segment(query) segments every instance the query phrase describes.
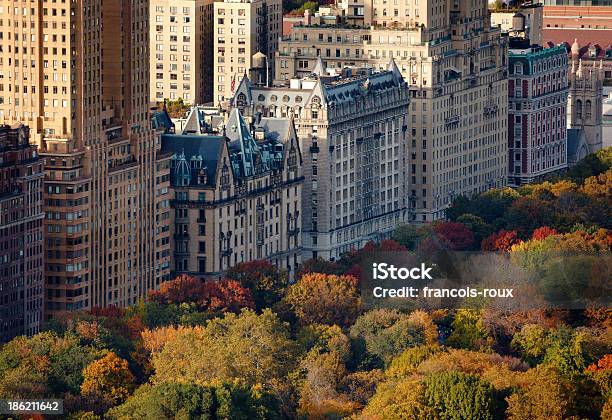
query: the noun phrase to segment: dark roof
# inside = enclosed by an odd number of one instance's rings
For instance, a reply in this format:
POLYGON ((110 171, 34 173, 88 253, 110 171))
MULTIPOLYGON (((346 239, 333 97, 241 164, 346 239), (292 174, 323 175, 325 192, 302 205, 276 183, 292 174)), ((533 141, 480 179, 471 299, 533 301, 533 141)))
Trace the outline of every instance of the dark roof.
POLYGON ((175 126, 166 110, 161 110, 163 111, 158 111, 153 114, 152 119, 152 129, 164 129, 164 133, 174 132, 175 126))
MULTIPOLYGON (((165 134, 162 137, 162 153, 168 153, 178 155, 184 153, 186 161, 190 162, 193 157, 202 159, 202 167, 206 167, 207 171, 207 185, 214 186, 216 175, 218 168, 218 160, 226 141, 225 137, 213 135, 187 135, 165 134)), ((192 184, 197 183, 198 170, 191 170, 192 184)))

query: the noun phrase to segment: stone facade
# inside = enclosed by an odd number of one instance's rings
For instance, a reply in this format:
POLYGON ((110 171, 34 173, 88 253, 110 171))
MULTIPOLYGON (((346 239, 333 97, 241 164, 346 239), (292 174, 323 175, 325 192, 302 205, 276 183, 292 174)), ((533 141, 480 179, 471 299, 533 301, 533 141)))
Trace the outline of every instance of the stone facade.
POLYGON ((225 271, 240 262, 265 259, 288 272, 293 278, 301 261, 302 197, 302 155, 293 122, 286 118, 261 118, 246 121, 236 108, 229 115, 201 108, 193 108, 182 134, 176 134, 169 130, 162 137, 162 150, 171 155, 172 234, 173 270, 174 274, 187 273, 199 276, 218 277, 225 271))
POLYGON ((213 100, 215 104, 225 101, 231 98, 241 79, 254 64, 254 56, 258 53, 263 54, 267 62, 268 72, 266 79, 272 81, 274 77, 274 69, 273 62, 282 30, 282 0, 225 0, 214 3, 214 85, 213 100))
POLYGON ((150 4, 150 40, 151 46, 150 69, 150 100, 158 102, 168 99, 173 101, 180 99, 189 104, 202 104, 212 100, 213 26, 213 0, 152 0, 150 4))
POLYGON ((394 62, 385 71, 375 72, 370 68, 351 68, 331 77, 320 59, 310 76, 292 80, 290 86, 279 88, 252 85, 249 79, 242 80, 232 104, 246 114, 294 118, 304 155, 303 226, 304 258, 316 258, 335 259, 345 252, 362 247, 368 240, 378 240, 388 237, 397 224, 409 221, 408 199, 406 189, 406 156, 408 129, 407 113, 409 101, 408 88, 394 62))
POLYGON ((333 21, 322 15, 315 16, 300 26, 294 26, 290 35, 280 42, 276 63, 277 82, 284 83, 296 76, 308 75, 314 68, 319 56, 330 69, 354 65, 366 65, 383 69, 392 57, 409 85, 411 103, 407 114, 408 142, 406 161, 411 201, 414 206, 413 221, 425 222, 443 218, 453 198, 460 195, 469 195, 507 184, 508 167, 507 158, 507 37, 502 37, 500 28, 492 28, 486 2, 456 2, 450 5, 435 1, 411 2, 400 5, 382 0, 365 1, 363 16, 349 23, 343 19, 346 10, 336 10, 333 21))

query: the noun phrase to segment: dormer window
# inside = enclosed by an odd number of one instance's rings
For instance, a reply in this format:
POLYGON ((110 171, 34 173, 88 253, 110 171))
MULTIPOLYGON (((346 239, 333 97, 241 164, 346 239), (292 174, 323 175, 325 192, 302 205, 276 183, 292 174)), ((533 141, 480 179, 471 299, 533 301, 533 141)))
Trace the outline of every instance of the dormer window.
POLYGON ((518 63, 516 65, 515 63, 514 73, 517 74, 521 74, 523 73, 522 68, 522 64, 518 63))

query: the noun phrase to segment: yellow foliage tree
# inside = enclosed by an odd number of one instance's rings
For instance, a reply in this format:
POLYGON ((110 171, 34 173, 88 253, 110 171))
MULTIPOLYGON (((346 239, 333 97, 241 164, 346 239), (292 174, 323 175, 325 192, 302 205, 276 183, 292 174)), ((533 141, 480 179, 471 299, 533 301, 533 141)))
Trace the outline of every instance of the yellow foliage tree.
POLYGON ((360 312, 361 306, 361 300, 357 286, 357 280, 351 276, 341 276, 316 273, 311 273, 304 276, 295 284, 290 287, 285 299, 287 304, 291 307, 302 325, 313 324, 321 324, 346 326, 352 324, 360 312))
POLYGON ((119 357, 114 352, 109 352, 102 358, 93 362, 83 369, 83 382, 81 386, 81 393, 83 396, 101 398, 110 403, 117 404, 122 402, 129 397, 134 387, 135 379, 129 368, 127 361, 119 357))

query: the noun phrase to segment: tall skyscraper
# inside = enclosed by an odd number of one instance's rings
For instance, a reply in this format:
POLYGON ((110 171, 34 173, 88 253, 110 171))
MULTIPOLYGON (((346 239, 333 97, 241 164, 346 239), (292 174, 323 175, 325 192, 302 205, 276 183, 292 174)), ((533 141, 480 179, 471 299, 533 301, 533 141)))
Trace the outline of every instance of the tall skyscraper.
POLYGON ((359 64, 384 68, 392 57, 409 85, 411 101, 408 117, 408 147, 406 164, 409 168, 408 178, 414 221, 424 222, 442 218, 454 197, 476 193, 507 184, 507 38, 501 36, 500 28, 492 28, 486 1, 454 0, 450 2, 436 0, 403 2, 383 0, 368 0, 354 7, 343 2, 342 9, 331 8, 332 17, 321 15, 306 19, 305 25, 292 27, 291 35, 280 41, 276 64, 277 79, 282 82, 312 72, 319 57, 331 68, 359 64))
POLYGON ((185 103, 202 104, 212 100, 213 6, 213 0, 150 0, 150 38, 151 48, 150 71, 151 82, 150 87, 150 100, 160 102, 166 99, 173 100, 182 99, 185 103))
POLYGON ((271 83, 274 76, 273 60, 278 46, 278 39, 282 32, 282 0, 225 0, 214 3, 214 89, 213 96, 215 104, 232 98, 238 84, 251 67, 253 58, 258 53, 265 55, 267 62, 268 70, 267 77, 271 83))
POLYGON ((111 305, 126 306, 159 285, 169 274, 169 221, 168 178, 169 158, 160 154, 160 135, 151 128, 149 118, 149 2, 145 0, 77 0, 70 2, 31 1, 27 5, 19 1, 4 0, 1 4, 3 47, 0 57, 1 86, 0 119, 6 122, 25 121, 32 127, 32 134, 48 161, 45 203, 47 208, 46 231, 52 233, 47 240, 45 265, 47 309, 49 315, 72 309, 111 305))
POLYGON ((43 318, 43 217, 43 166, 37 152, 37 147, 29 143, 28 128, 22 125, 0 127, 0 343, 5 342, 18 335, 38 333, 43 318))

